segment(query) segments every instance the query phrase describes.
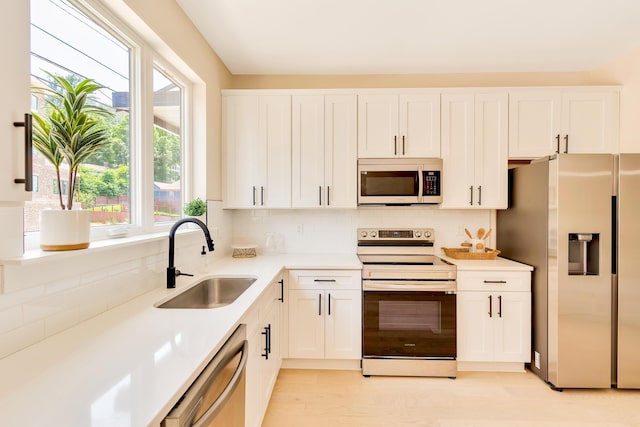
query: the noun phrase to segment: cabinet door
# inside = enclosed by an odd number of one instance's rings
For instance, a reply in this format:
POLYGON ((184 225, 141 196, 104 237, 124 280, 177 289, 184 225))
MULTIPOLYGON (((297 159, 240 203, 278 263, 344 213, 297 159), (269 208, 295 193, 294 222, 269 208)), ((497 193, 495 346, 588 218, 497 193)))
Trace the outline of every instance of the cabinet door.
POLYGON ((473 200, 475 167, 474 142, 475 133, 474 122, 474 94, 442 94, 442 141, 443 179, 442 187, 443 195, 442 208, 472 208, 477 200, 473 200))
POLYGON ((258 193, 264 170, 264 156, 267 152, 260 147, 259 126, 260 119, 259 98, 251 95, 229 96, 223 98, 223 140, 225 179, 225 191, 223 204, 224 208, 254 208, 259 201, 258 193))
POLYGON ((398 95, 374 94, 376 95, 362 95, 358 96, 358 157, 363 158, 385 158, 398 156, 398 95))
POLYGON ((618 148, 618 98, 616 92, 606 92, 594 91, 592 92, 565 92, 562 96, 562 113, 561 152, 576 153, 615 153, 618 148))
POLYGON ((360 359, 362 354, 361 335, 362 337, 361 318, 362 303, 361 300, 361 291, 355 290, 325 290, 327 308, 325 312, 325 358, 330 359, 360 359))
POLYGON ((13 122, 24 122, 24 114, 30 112, 30 36, 29 32, 30 16, 28 0, 15 2, 4 2, 2 17, 0 17, 0 32, 4 35, 0 50, 5 65, 0 71, 3 80, 7 83, 3 88, 3 101, 0 106, 0 118, 2 122, 0 137, 2 152, 0 163, 0 203, 8 202, 20 207, 24 201, 31 199, 31 193, 25 191, 25 184, 16 184, 14 179, 25 179, 25 166, 24 162, 25 146, 24 138, 25 132, 24 127, 14 127, 13 122))
POLYGON ((259 207, 276 208, 291 208, 291 97, 287 95, 260 96, 260 121, 259 125, 260 145, 259 154, 262 160, 259 173, 263 178, 259 185, 259 207))
POLYGON ((325 189, 324 179, 325 169, 325 113, 324 96, 320 95, 292 96, 292 207, 319 207, 323 205, 323 193, 325 189))
POLYGON ((493 361, 493 337, 494 333, 493 324, 493 318, 489 314, 491 304, 491 315, 497 314, 497 301, 488 298, 493 298, 491 294, 487 292, 458 292, 457 297, 457 361, 493 361))
POLYGON ((275 302, 271 302, 269 307, 262 321, 263 327, 268 327, 268 336, 264 335, 262 343, 268 343, 268 350, 263 350, 261 354, 260 385, 260 405, 261 415, 265 414, 277 376, 280 364, 279 340, 280 330, 278 306, 275 302), (263 355, 268 353, 268 356, 263 355))
POLYGON ((507 93, 494 93, 490 94, 476 94, 475 99, 474 121, 475 125, 474 170, 474 203, 476 207, 486 209, 498 209, 507 208, 508 182, 508 99, 507 93))
POLYGON ((408 94, 399 96, 399 122, 398 151, 404 157, 440 157, 441 152, 440 147, 440 94, 408 94))
POLYGON ((335 208, 357 208, 357 95, 334 95, 326 96, 324 101, 325 109, 325 151, 324 155, 325 163, 324 168, 325 187, 324 202, 326 207, 335 208))
POLYGON ((323 314, 325 309, 323 300, 324 291, 312 290, 291 289, 289 292, 289 358, 307 358, 320 359, 324 358, 324 318, 323 314))
POLYGON ((561 92, 545 90, 541 91, 509 92, 509 159, 531 159, 554 154, 558 149, 561 115, 561 92))
POLYGON ((531 318, 531 296, 530 292, 504 292, 499 294, 494 294, 494 299, 499 297, 498 305, 499 315, 495 324, 494 347, 494 360, 502 362, 530 362, 531 338, 531 330, 530 326, 531 318))

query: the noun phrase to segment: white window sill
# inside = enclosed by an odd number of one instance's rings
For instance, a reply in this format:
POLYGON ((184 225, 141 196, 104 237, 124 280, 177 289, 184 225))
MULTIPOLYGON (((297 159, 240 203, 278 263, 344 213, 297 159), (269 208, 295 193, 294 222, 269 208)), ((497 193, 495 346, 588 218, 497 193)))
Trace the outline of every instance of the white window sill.
MULTIPOLYGON (((0 265, 8 265, 19 266, 30 265, 44 262, 70 258, 82 254, 90 253, 94 254, 123 247, 132 246, 168 239, 168 231, 149 233, 120 238, 92 241, 87 249, 64 251, 53 251, 31 250, 25 252, 22 257, 0 259, 0 265)), ((184 229, 176 232, 180 234, 199 232, 199 229, 184 229)))

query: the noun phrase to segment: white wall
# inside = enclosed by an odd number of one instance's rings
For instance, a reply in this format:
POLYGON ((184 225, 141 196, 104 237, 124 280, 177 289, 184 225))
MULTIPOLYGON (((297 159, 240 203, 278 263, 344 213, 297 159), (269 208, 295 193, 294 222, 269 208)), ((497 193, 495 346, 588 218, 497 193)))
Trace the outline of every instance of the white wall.
POLYGON ((291 253, 356 253, 356 231, 358 227, 389 228, 412 228, 427 227, 435 229, 436 253, 440 252, 439 247, 457 247, 466 237, 463 231, 465 227, 472 231, 482 227, 488 230, 490 226, 491 211, 461 210, 441 210, 435 207, 370 207, 348 210, 234 210, 233 221, 233 245, 257 244, 259 253, 264 249, 266 233, 280 233, 284 244, 283 251, 291 253))

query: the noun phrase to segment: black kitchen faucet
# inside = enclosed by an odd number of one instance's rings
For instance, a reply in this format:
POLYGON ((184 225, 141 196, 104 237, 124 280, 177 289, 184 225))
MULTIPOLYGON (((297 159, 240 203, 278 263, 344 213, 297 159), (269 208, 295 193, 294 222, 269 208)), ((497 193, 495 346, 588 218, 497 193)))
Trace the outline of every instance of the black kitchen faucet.
POLYGON ((182 224, 190 222, 199 226, 204 233, 209 252, 214 251, 214 243, 211 238, 207 226, 201 221, 195 218, 188 217, 190 218, 184 218, 179 220, 174 224, 169 233, 169 264, 167 270, 167 288, 175 288, 176 284, 176 277, 182 275, 192 276, 191 274, 183 273, 176 269, 174 265, 175 235, 176 231, 182 224))

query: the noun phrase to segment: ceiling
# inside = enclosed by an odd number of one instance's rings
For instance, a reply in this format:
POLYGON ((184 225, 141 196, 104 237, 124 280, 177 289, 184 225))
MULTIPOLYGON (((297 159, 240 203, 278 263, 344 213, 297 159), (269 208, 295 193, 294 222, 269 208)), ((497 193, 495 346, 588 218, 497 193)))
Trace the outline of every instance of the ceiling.
POLYGON ((585 71, 600 66, 634 48, 640 47, 640 0, 206 0, 176 0, 233 74, 416 74, 439 73, 585 71))

